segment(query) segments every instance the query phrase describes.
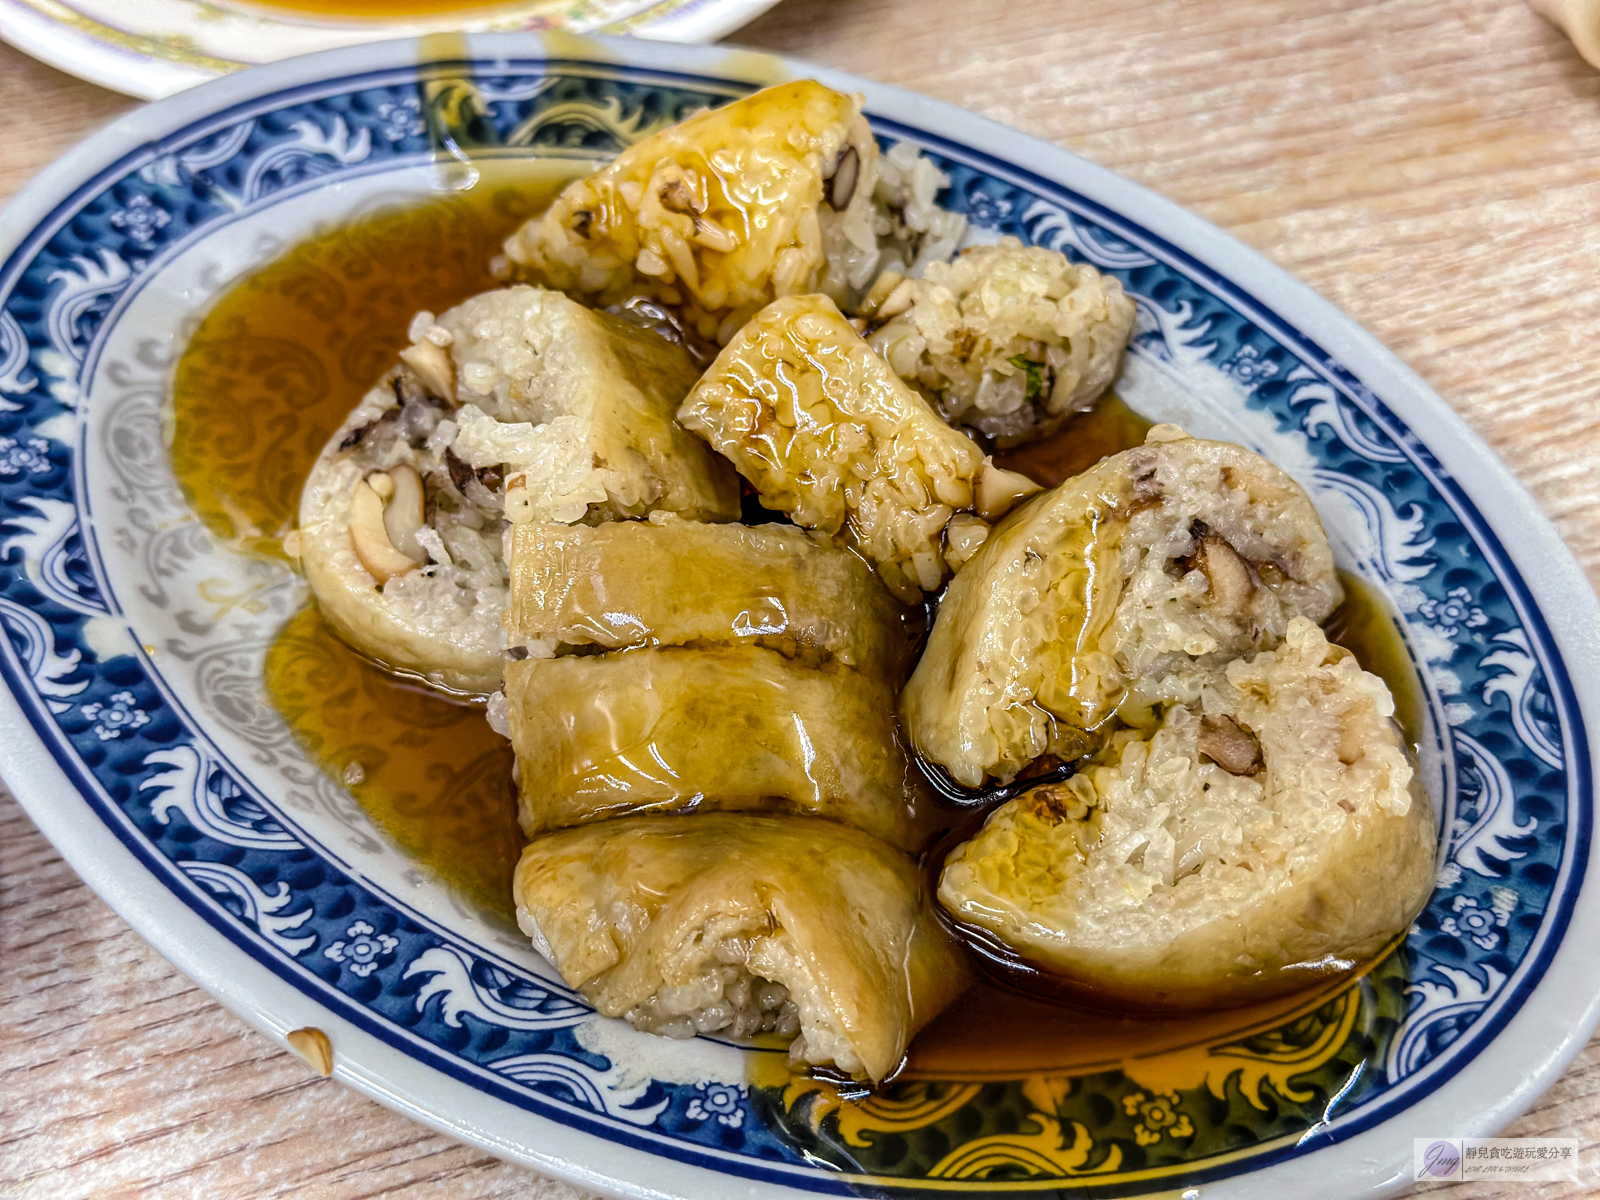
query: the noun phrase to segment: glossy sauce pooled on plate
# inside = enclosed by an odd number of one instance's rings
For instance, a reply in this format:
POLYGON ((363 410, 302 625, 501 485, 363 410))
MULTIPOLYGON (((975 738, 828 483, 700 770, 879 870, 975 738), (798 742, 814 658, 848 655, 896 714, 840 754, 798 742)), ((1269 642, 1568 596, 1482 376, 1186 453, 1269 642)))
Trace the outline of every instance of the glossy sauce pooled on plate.
MULTIPOLYGON (((515 269, 569 276, 567 287, 624 307, 641 286, 649 304, 680 307, 691 334, 723 343, 722 354, 689 393, 676 418, 726 459, 695 468, 705 480, 732 462, 753 486, 762 504, 787 514, 824 541, 794 547, 804 557, 840 537, 877 571, 879 580, 904 601, 918 601, 975 557, 992 565, 966 569, 973 578, 1004 563, 1010 545, 1062 520, 1063 546, 1076 537, 1077 503, 1067 488, 1042 497, 1026 510, 1007 516, 1031 491, 1071 478, 1117 450, 1139 445, 1148 426, 1108 395, 1088 413, 1074 411, 1106 388, 1131 327, 1133 307, 1114 278, 1010 238, 949 263, 959 228, 913 212, 912 193, 927 188, 914 155, 882 160, 852 102, 815 84, 791 84, 651 137, 612 166, 566 191, 544 216, 528 220, 506 245, 515 269), (785 188, 747 201, 735 176, 707 186, 697 171, 728 162, 708 147, 727 142, 755 171, 776 171, 785 188), (874 258, 851 257, 864 229, 888 230, 894 253, 909 244, 917 270, 882 269, 873 283, 874 258), (748 203, 773 207, 777 242, 746 241, 722 217, 748 203), (767 126, 794 124, 782 141, 795 153, 769 162, 758 153, 767 126), (1016 447, 992 459, 951 424, 1016 447), (719 274, 728 262, 763 263, 771 275, 719 274), (833 496, 825 478, 842 465, 846 481, 833 496)), ((519 465, 545 455, 542 426, 577 420, 580 452, 594 448, 592 468, 615 483, 619 446, 600 455, 598 407, 560 408, 564 400, 541 390, 577 386, 544 358, 542 313, 569 308, 595 349, 588 372, 615 372, 617 361, 641 361, 646 348, 617 348, 646 334, 580 308, 568 297, 526 286, 498 291, 487 269, 501 234, 544 206, 549 186, 522 187, 508 206, 479 198, 423 206, 412 213, 385 214, 299 246, 281 261, 229 293, 200 326, 176 375, 178 469, 198 508, 217 532, 266 553, 286 527, 289 492, 311 461, 344 465, 350 497, 368 490, 374 534, 337 484, 340 504, 325 503, 308 485, 298 534, 286 553, 303 554, 308 520, 331 516, 332 549, 347 526, 359 565, 350 566, 355 582, 388 596, 410 576, 418 587, 453 560, 438 539, 455 526, 433 524, 436 503, 471 495, 481 514, 469 528, 516 531, 531 505, 541 521, 628 530, 688 548, 683 521, 727 521, 732 511, 709 482, 716 504, 657 503, 665 493, 642 490, 622 477, 623 493, 563 483, 546 509, 520 495, 514 512, 512 493, 552 486, 563 476, 537 476, 519 465), (440 256, 422 283, 407 256, 423 240, 440 256), (393 521, 408 470, 417 520, 393 521), (284 349, 319 320, 317 344, 298 357, 284 349), (393 432, 364 442, 370 431, 394 420, 410 442, 397 450, 393 432), (384 279, 388 262, 407 262, 404 279, 384 279), (418 469, 430 480, 425 514, 418 469), (360 321, 341 327, 340 314, 360 311, 360 321), (496 396, 524 406, 497 411, 496 396), (210 398, 227 395, 227 413, 210 398)), ((337 773, 403 848, 432 854, 435 870, 492 908, 496 878, 517 835, 505 831, 506 754, 489 742, 463 771, 462 739, 432 733, 410 748, 399 771, 367 737, 391 718, 381 688, 348 650, 327 656, 342 666, 331 674, 317 674, 315 663, 329 634, 310 616, 299 618, 274 648, 268 665, 270 694, 304 746, 330 773, 337 773), (419 774, 452 794, 437 806, 413 789, 419 774), (354 712, 318 701, 329 695, 357 698, 354 712), (436 739, 440 761, 419 771, 436 739)), ((1204 522, 1179 505, 1178 528, 1150 527, 1164 488, 1193 487, 1198 467, 1222 466, 1221 490, 1252 505, 1292 510, 1292 524, 1317 526, 1303 495, 1273 467, 1236 447, 1186 440, 1183 431, 1163 426, 1135 453, 1100 465, 1108 483, 1086 482, 1092 508, 1103 503, 1118 529, 1143 519, 1156 577, 1172 596, 1160 604, 1221 602, 1226 581, 1249 569, 1230 540, 1225 509, 1200 508, 1204 522), (1186 583, 1160 573, 1174 556, 1186 583), (1156 484, 1143 462, 1168 464, 1156 484)), ((643 1029, 713 1032, 720 999, 692 1002, 667 996, 688 983, 668 975, 653 983, 624 963, 633 982, 612 986, 614 961, 578 966, 591 955, 582 936, 560 932, 564 915, 580 895, 600 896, 629 882, 616 874, 628 857, 600 866, 583 847, 638 834, 641 847, 658 833, 636 813, 662 803, 694 813, 715 793, 715 780, 680 782, 680 771, 669 766, 662 794, 559 816, 557 825, 608 819, 586 828, 548 831, 524 811, 524 830, 535 842, 523 856, 524 865, 568 854, 586 864, 568 897, 518 873, 521 928, 573 983, 643 1029)), ((523 768, 525 805, 531 764, 560 761, 573 747, 558 728, 586 703, 578 693, 553 699, 540 681, 610 672, 623 688, 639 663, 683 668, 660 685, 672 694, 692 690, 711 662, 725 663, 731 680, 748 673, 754 655, 809 687, 838 685, 855 669, 848 664, 789 660, 795 649, 763 649, 735 630, 734 643, 708 646, 697 634, 674 632, 680 616, 665 612, 643 646, 571 645, 539 636, 537 621, 525 640, 505 643, 514 652, 506 671, 509 725, 523 768)), ((827 961, 801 949, 805 936, 759 952, 743 939, 695 985, 748 989, 782 979, 789 994, 824 996, 827 961)), ((794 1054, 807 1044, 848 1072, 883 1080, 914 1031, 950 999, 922 991, 917 1016, 881 1042, 863 1040, 855 1029, 814 1022, 796 1040, 794 1054)), ((809 826, 777 824, 771 817, 692 817, 670 827, 672 839, 750 840, 749 864, 776 853, 783 838, 809 826)), ((883 883, 910 905, 904 922, 880 931, 885 964, 902 961, 897 939, 922 939, 927 946, 941 937, 926 910, 918 911, 907 859, 885 845, 864 852, 886 868, 883 883)), ((1257 630, 1209 644, 1227 660, 1282 636, 1280 627, 1297 606, 1321 620, 1338 592, 1322 540, 1314 588, 1326 604, 1284 593, 1289 610, 1267 621, 1254 608, 1257 630)), ((826 813, 834 819, 897 841, 906 851, 934 836, 887 824, 867 811, 879 803, 865 793, 894 791, 877 777, 894 771, 850 775, 868 809, 826 813)), ((1262 579, 1239 584, 1269 607, 1299 576, 1285 574, 1294 553, 1239 524, 1261 547, 1262 579)), ((1007 782, 1040 754, 1023 740, 1005 758, 953 764, 942 750, 931 757, 971 786, 987 776, 1007 782)), ((477 714, 434 697, 407 697, 401 728, 453 729, 477 714)), ((893 731, 892 693, 880 702, 890 726, 851 721, 856 736, 894 757, 901 739, 893 731)), ((914 736, 949 722, 936 702, 924 719, 908 708, 914 736)), ((718 743, 684 744, 691 776, 706 765, 697 761, 718 743)), ((801 731, 803 746, 774 753, 813 762, 812 733, 801 731)), ((1167 1044, 1182 1023, 1169 1021, 1148 1027, 1156 1042, 1167 1044)), ((514 592, 518 560, 509 533, 499 561, 511 571, 514 592)), ((706 452, 701 442, 665 452, 681 463, 706 452)), ((640 392, 641 416, 676 401, 640 392)), ((942 613, 945 635, 953 621, 968 620, 953 599, 942 613)), ((1066 739, 1059 753, 1073 758, 1090 744, 1066 739)), ((1179 657, 1209 653, 1189 634, 1179 657)), ((823 739, 845 747, 852 733, 831 729, 823 739)), ((541 765, 533 801, 553 776, 541 765)), ((484 693, 501 675, 461 690, 484 693)), ((941 1028, 974 1006, 959 1004, 941 1028)), ((505 697, 496 719, 504 729, 508 714, 505 697)), ((304 559, 319 598, 324 586, 304 559)), ((849 1026, 849 1012, 835 1007, 832 1015, 849 1026)), ((360 644, 364 652, 387 659, 381 648, 360 644)), ((972 929, 956 928, 959 936, 982 941, 972 929)), ((576 336, 557 335, 549 344, 570 344, 576 336)), ((928 1045, 935 1051, 950 1035, 935 1036, 928 1045)), ((607 713, 627 697, 604 701, 607 713)))
MULTIPOLYGON (((400 269, 399 249, 424 233, 462 238, 476 250, 491 247, 526 215, 520 190, 482 186, 445 200, 381 213, 303 243, 220 299, 200 328, 176 371, 176 457, 196 509, 230 536, 245 522, 276 534, 290 517, 305 464, 404 337, 393 329, 408 320, 417 286, 440 308, 494 283, 472 256, 441 256, 432 274, 400 269), (293 379, 249 367, 292 337, 303 353, 293 379), (340 322, 342 308, 386 304, 387 321, 340 322), (285 382, 320 383, 310 404, 285 382), (245 403, 215 404, 220 394, 245 403)), ((381 827, 433 874, 506 920, 512 916, 505 885, 520 849, 509 747, 482 722, 481 710, 395 680, 341 644, 311 610, 289 623, 268 658, 268 693, 301 742, 330 775, 344 782, 381 827), (463 771, 463 738, 470 743, 472 770, 463 771)), ((1020 1015, 1057 1014, 1053 1021, 1029 1025, 1046 1037, 1053 1028, 1077 1044, 1083 1033, 1084 1014, 981 982, 916 1041, 910 1069, 935 1072, 958 1060, 975 1068, 989 1054, 1003 1070, 1016 1045, 1007 1038, 986 1050, 995 1012, 1015 1006, 1020 1015)), ((1073 418, 1054 436, 996 456, 1000 464, 1051 486, 1107 455, 1140 444, 1149 426, 1113 394, 1073 418)), ((1418 702, 1403 643, 1376 598, 1353 576, 1343 575, 1347 599, 1328 624, 1330 635, 1387 679, 1413 743, 1418 702)))
POLYGON ((429 689, 398 679, 361 658, 329 629, 315 608, 308 608, 288 622, 267 654, 265 686, 269 700, 292 729, 298 742, 327 775, 344 786, 373 820, 419 866, 487 913, 511 925, 514 921, 507 883, 525 841, 517 825, 510 746, 488 726, 479 707, 452 702, 429 689))
POLYGON ((489 265, 505 235, 546 204, 574 172, 570 164, 488 158, 475 164, 481 175, 475 187, 422 203, 390 204, 295 245, 234 285, 214 302, 190 337, 173 375, 173 464, 191 506, 216 535, 275 553, 275 543, 292 525, 307 472, 328 438, 406 344, 406 327, 419 307, 440 310, 497 284, 489 265))
MULTIPOLYGON (((390 205, 299 243, 219 296, 192 335, 173 376, 173 453, 176 474, 192 507, 215 533, 250 550, 276 555, 292 522, 305 474, 328 436, 405 343, 405 327, 420 303, 445 307, 496 284, 488 265, 501 239, 561 188, 571 171, 557 163, 487 161, 477 186, 421 203, 390 205)), ((308 754, 355 797, 379 825, 429 872, 510 924, 512 915, 507 883, 523 843, 517 828, 510 748, 483 721, 481 707, 455 703, 432 690, 404 683, 360 658, 310 608, 287 625, 267 657, 266 692, 308 754)))

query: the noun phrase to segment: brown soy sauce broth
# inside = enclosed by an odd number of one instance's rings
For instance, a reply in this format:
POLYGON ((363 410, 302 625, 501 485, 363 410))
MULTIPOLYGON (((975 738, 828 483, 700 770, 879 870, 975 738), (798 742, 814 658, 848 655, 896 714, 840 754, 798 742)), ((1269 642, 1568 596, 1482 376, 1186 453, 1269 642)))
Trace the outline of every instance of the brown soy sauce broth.
POLYGON ((1093 466, 1106 457, 1143 444, 1152 423, 1135 412, 1113 393, 1106 393, 1090 408, 1072 415, 1056 432, 1038 441, 996 451, 993 458, 1000 467, 1018 472, 1047 488, 1053 487, 1093 466))
MULTIPOLYGON (((280 538, 293 526, 302 482, 327 439, 405 345, 408 324, 419 308, 438 312, 499 283, 488 267, 503 240, 576 173, 571 164, 481 159, 477 186, 418 202, 383 207, 303 240, 220 295, 196 326, 174 370, 169 418, 175 472, 193 509, 217 535, 253 552, 281 556, 280 538)), ((487 726, 481 707, 462 704, 384 672, 340 642, 311 606, 287 624, 266 656, 265 692, 307 754, 330 778, 343 784, 374 822, 423 869, 483 912, 513 922, 510 879, 523 842, 517 826, 510 746, 487 726)))
POLYGON ((277 539, 292 526, 302 483, 325 442, 406 345, 409 322, 418 310, 440 311, 502 283, 489 268, 505 237, 552 198, 580 170, 558 161, 487 158, 473 162, 479 176, 476 186, 420 202, 390 204, 307 238, 239 281, 217 298, 192 332, 172 375, 170 425, 174 470, 193 509, 216 535, 272 554, 277 539))
POLYGON ((425 870, 480 910, 514 924, 510 879, 525 841, 517 824, 510 744, 489 727, 480 706, 454 703, 432 691, 399 678, 366 661, 340 640, 312 606, 288 622, 268 652, 265 683, 269 700, 293 730, 299 744, 326 774, 346 787, 381 830, 425 870))

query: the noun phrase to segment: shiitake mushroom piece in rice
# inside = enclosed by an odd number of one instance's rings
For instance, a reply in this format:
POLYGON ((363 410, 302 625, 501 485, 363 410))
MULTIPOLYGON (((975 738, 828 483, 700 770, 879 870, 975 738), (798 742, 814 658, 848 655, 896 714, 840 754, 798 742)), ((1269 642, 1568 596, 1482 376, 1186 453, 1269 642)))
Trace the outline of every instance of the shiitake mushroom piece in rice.
POLYGON ((954 918, 988 931, 1029 962, 1103 998, 1151 1008, 1245 1003, 1340 975, 1371 958, 1408 927, 1432 891, 1435 817, 1403 744, 1387 687, 1309 620, 1296 617, 1277 648, 1217 665, 1180 667, 1140 691, 1146 723, 1119 730, 1072 779, 1033 790, 993 811, 979 833, 947 856, 937 895, 954 918))
POLYGON ((878 147, 855 99, 807 79, 779 85, 687 118, 628 147, 599 171, 568 186, 545 212, 529 221, 506 241, 505 252, 518 273, 602 307, 645 296, 671 307, 689 329, 707 342, 725 341, 748 317, 775 298, 822 289, 839 296, 866 283, 878 264, 874 196, 878 147))
POLYGON ((558 293, 521 286, 477 296, 437 317, 420 313, 400 362, 362 400, 327 443, 302 488, 296 543, 305 575, 328 622, 340 636, 368 658, 452 692, 483 695, 499 686, 505 647, 502 622, 509 594, 504 535, 508 521, 587 522, 668 510, 696 520, 734 520, 739 514, 738 484, 731 468, 678 426, 672 413, 698 372, 685 351, 640 328, 584 308, 558 293))
POLYGON ((1155 426, 1144 445, 1119 453, 1028 502, 1005 518, 955 577, 943 598, 925 650, 900 699, 901 716, 914 747, 967 788, 980 787, 988 776, 1005 781, 1045 753, 1071 760, 1091 750, 1131 687, 1189 663, 1213 663, 1277 645, 1296 615, 1322 622, 1343 597, 1326 534, 1308 496, 1286 473, 1241 446, 1190 437, 1175 426, 1155 426))

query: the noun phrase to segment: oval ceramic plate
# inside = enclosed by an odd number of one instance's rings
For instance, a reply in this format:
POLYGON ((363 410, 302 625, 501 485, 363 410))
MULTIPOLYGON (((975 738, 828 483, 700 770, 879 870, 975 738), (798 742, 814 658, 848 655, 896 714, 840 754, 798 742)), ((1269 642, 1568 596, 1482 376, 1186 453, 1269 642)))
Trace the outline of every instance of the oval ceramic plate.
POLYGON ((1592 815, 1590 740, 1600 678, 1595 596, 1531 500, 1440 400, 1347 318, 1216 229, 1077 157, 947 106, 823 70, 821 80, 861 93, 884 144, 910 138, 951 176, 943 203, 968 215, 977 240, 1009 233, 1089 261, 1124 280, 1141 313, 1119 391, 1143 415, 1251 445, 1293 473, 1316 499, 1343 563, 1386 598, 1424 698, 1423 758, 1444 847, 1437 891, 1398 952, 1361 979, 1312 998, 1285 1019, 1118 1054, 1021 1056, 1011 1067, 904 1077, 881 1093, 854 1099, 784 1069, 784 1056, 704 1039, 669 1043, 597 1017, 516 935, 428 880, 305 755, 262 694, 263 655, 306 591, 282 564, 233 552, 194 517, 175 483, 161 431, 168 370, 197 314, 230 281, 311 230, 441 186, 424 111, 471 98, 478 151, 591 160, 691 111, 809 67, 627 40, 588 45, 493 34, 468 39, 462 60, 419 64, 419 42, 368 45, 253 70, 129 115, 52 167, 9 207, 0 234, 0 720, 0 768, 31 814, 88 881, 171 961, 273 1038, 312 1025, 331 1036, 337 1076, 398 1110, 500 1154, 595 1187, 635 1196, 1008 1193, 1349 1195, 1410 1180, 1413 1138, 1491 1134, 1529 1103, 1585 1041, 1597 1018, 1599 893, 1586 888, 1592 815))
POLYGON ((299 10, 306 2, 276 6, 265 0, 0 0, 0 38, 53 66, 104 87, 144 99, 157 99, 242 68, 307 53, 396 37, 459 32, 562 30, 574 32, 628 33, 671 42, 713 42, 745 24, 775 4, 778 0, 498 0, 481 0, 465 13, 443 0, 430 13, 428 4, 394 5, 421 10, 405 16, 344 17, 299 10))

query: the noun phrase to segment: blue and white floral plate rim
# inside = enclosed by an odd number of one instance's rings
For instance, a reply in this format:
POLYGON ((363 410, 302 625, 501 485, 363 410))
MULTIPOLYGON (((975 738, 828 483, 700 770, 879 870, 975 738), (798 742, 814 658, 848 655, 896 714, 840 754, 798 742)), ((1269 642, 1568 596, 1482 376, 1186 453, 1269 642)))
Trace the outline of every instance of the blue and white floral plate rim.
MULTIPOLYGON (((757 1180, 773 1195, 848 1190, 849 1180, 817 1169, 760 1121, 741 1050, 714 1042, 660 1043, 598 1018, 524 946, 415 872, 340 788, 310 765, 259 696, 260 656, 305 593, 286 569, 233 555, 191 519, 159 435, 165 378, 187 319, 229 280, 316 225, 434 185, 418 99, 419 44, 408 41, 344 49, 243 72, 125 117, 50 168, 10 205, 0 231, 0 658, 3 774, 35 820, 113 907, 186 973, 272 1037, 312 1025, 330 1034, 339 1076, 405 1113, 500 1153, 595 1187, 631 1195, 742 1195, 757 1180), (207 617, 199 586, 218 578, 253 601, 207 617)), ((559 121, 586 104, 583 156, 638 133, 629 109, 682 113, 787 73, 862 92, 880 138, 918 142, 953 179, 947 198, 986 237, 1006 232, 1080 256, 1124 279, 1142 314, 1120 390, 1145 415, 1252 445, 1294 473, 1316 498, 1344 564, 1375 584, 1399 613, 1428 706, 1424 764, 1440 811, 1444 854, 1438 890, 1407 944, 1419 961, 1407 1016, 1384 1053, 1382 1083, 1296 1148, 1191 1173, 1212 1194, 1341 1194, 1400 1186, 1415 1136, 1490 1134, 1527 1105, 1582 1045, 1598 1016, 1600 900, 1584 889, 1592 814, 1590 739, 1598 687, 1595 595, 1557 536, 1510 474, 1433 393, 1348 318, 1210 225, 1096 166, 950 106, 833 72, 692 48, 609 40, 590 55, 527 35, 475 35, 465 45, 494 126, 540 146, 560 146, 559 121)))

